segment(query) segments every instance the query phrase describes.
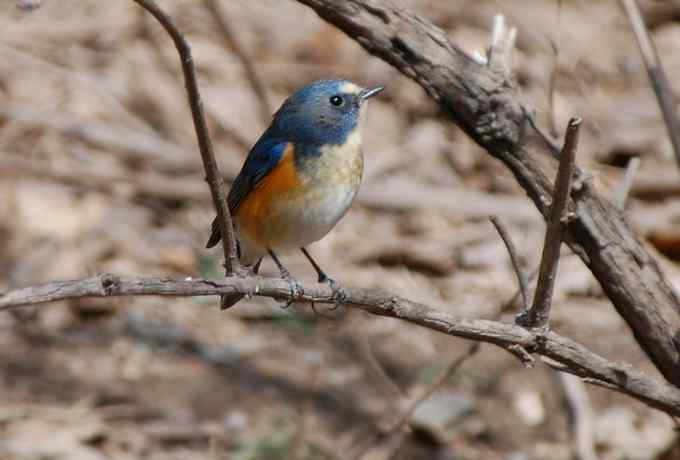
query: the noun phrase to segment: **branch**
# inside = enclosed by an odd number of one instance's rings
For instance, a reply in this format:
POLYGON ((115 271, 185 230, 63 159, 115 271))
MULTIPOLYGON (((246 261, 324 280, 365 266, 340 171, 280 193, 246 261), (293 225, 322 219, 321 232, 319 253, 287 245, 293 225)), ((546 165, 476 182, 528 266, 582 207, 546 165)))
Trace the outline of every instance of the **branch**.
MULTIPOLYGON (((560 370, 606 385, 672 415, 680 416, 680 390, 664 382, 659 382, 634 369, 631 365, 607 360, 577 343, 553 332, 541 334, 516 325, 481 319, 462 318, 378 289, 364 289, 345 287, 346 304, 375 315, 395 318, 450 335, 493 344, 505 349, 518 346, 561 363, 560 370)), ((194 279, 128 278, 110 274, 100 274, 92 277, 78 280, 54 282, 38 286, 17 289, 0 294, 0 311, 27 305, 88 297, 133 296, 212 296, 237 293, 280 299, 290 299, 290 286, 286 280, 254 276, 234 277, 218 280, 194 279)), ((299 293, 292 300, 336 305, 336 297, 331 287, 321 284, 302 284, 299 293)))
POLYGON ((267 94, 266 87, 255 66, 245 50, 240 43, 227 20, 218 0, 204 0, 204 4, 213 17, 224 39, 224 43, 228 46, 240 61, 250 85, 258 99, 259 105, 260 117, 266 126, 271 117, 272 109, 267 94))
POLYGON ((639 169, 641 161, 639 157, 632 157, 627 164, 623 180, 618 186, 616 194, 616 201, 619 208, 623 211, 625 211, 626 205, 635 180, 635 178, 639 169))
POLYGON ((404 428, 420 405, 429 398, 450 379, 463 364, 479 351, 479 343, 474 343, 468 348, 466 352, 454 359, 441 374, 416 400, 411 403, 406 411, 388 429, 383 432, 378 432, 365 443, 352 458, 352 460, 360 460, 373 448, 382 441, 389 438, 398 431, 404 428))
POLYGON ((574 441, 575 457, 579 460, 598 460, 595 448, 594 431, 595 433, 594 419, 592 407, 583 381, 569 374, 558 372, 557 376, 564 392, 564 397, 567 404, 570 416, 574 441))
MULTIPOLYGON (((515 81, 507 75, 476 61, 449 41, 449 34, 426 20, 386 0, 297 0, 316 11, 321 18, 335 25, 371 53, 381 58, 420 84, 461 129, 489 153, 507 166, 543 215, 547 216, 552 187, 544 172, 545 160, 554 155, 548 142, 530 142, 531 122, 526 116, 532 112, 521 104, 515 81)), ((575 176, 580 185, 573 195, 575 213, 566 230, 565 240, 591 270, 618 311, 632 330, 638 342, 668 381, 680 385, 680 302, 653 258, 640 243, 617 208, 597 194, 579 169, 575 168, 575 176)))
POLYGON ((575 162, 575 156, 578 145, 579 131, 581 120, 573 117, 568 123, 564 145, 560 155, 559 167, 555 181, 554 193, 547 226, 534 299, 531 309, 522 313, 517 319, 518 324, 531 328, 547 329, 552 301, 554 284, 559 263, 560 251, 566 225, 568 221, 568 205, 575 162))
POLYGON ((519 291, 522 297, 524 310, 528 310, 529 300, 528 278, 525 271, 522 267, 517 250, 507 229, 502 221, 497 217, 492 217, 490 220, 496 229, 505 245, 506 249, 509 254, 513 269, 516 275, 519 287, 519 291))
POLYGON ((170 36, 178 52, 181 62, 189 102, 200 151, 206 175, 206 180, 210 188, 214 206, 216 210, 222 235, 223 249, 227 274, 238 273, 240 269, 240 264, 237 256, 236 241, 232 221, 225 194, 223 181, 217 166, 208 129, 203 110, 203 105, 200 95, 190 48, 188 44, 171 19, 157 6, 153 0, 133 0, 150 13, 163 27, 170 36))
POLYGON ((675 99, 672 89, 662 65, 658 53, 643 19, 637 0, 621 0, 632 27, 652 87, 656 96, 672 146, 678 167, 680 167, 680 121, 677 115, 675 105, 675 99))

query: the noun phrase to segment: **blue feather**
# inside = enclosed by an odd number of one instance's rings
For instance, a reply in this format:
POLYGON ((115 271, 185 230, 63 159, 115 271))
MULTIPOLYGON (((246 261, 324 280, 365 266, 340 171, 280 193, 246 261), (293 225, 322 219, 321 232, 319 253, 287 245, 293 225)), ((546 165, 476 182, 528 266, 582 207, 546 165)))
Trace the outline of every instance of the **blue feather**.
POLYGON ((243 167, 233 184, 228 197, 229 209, 233 216, 235 214, 240 204, 248 194, 280 161, 289 143, 278 138, 272 136, 271 131, 267 130, 254 146, 249 154, 243 167))

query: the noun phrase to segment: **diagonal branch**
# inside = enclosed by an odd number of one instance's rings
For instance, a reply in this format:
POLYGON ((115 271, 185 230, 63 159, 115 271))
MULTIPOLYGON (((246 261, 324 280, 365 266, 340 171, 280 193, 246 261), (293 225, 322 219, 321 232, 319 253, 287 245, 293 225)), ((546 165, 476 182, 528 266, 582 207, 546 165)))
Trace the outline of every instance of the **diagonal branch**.
POLYGON ((528 278, 521 264, 520 259, 513 241, 504 223, 497 217, 491 217, 491 221, 505 245, 506 249, 509 254, 513 269, 517 278, 520 293, 522 297, 522 305, 524 310, 528 310, 530 297, 528 285, 528 278))
MULTIPOLYGON (((495 321, 459 317, 378 289, 362 289, 345 287, 347 305, 375 315, 395 318, 453 336, 493 344, 505 349, 519 347, 554 360, 561 371, 572 373, 593 383, 617 390, 672 415, 680 416, 680 389, 669 384, 652 379, 628 364, 610 361, 575 342, 552 332, 543 333, 515 325, 495 321)), ((101 274, 92 277, 78 280, 54 282, 38 286, 16 289, 0 294, 0 311, 28 305, 88 297, 131 296, 209 296, 238 293, 287 300, 290 296, 290 286, 286 280, 255 276, 231 277, 219 280, 148 278, 128 278, 110 274, 101 274)), ((304 284, 292 300, 336 305, 336 296, 329 286, 318 284, 304 284)))
POLYGON ((236 241, 230 213, 228 207, 222 178, 218 170, 199 92, 193 60, 190 47, 169 16, 164 13, 152 0, 133 0, 150 13, 163 27, 171 37, 180 57, 190 107, 207 181, 210 188, 213 201, 217 214, 222 236, 225 265, 228 275, 239 272, 240 264, 237 256, 236 241))
POLYGON ((675 98, 669 81, 667 77, 656 49, 643 18, 637 0, 621 0, 633 30, 652 87, 656 96, 672 146, 678 167, 680 167, 680 122, 676 110, 675 98))
POLYGON ((255 65, 233 31, 218 0, 204 0, 204 4, 214 19, 224 39, 225 45, 231 49, 241 63, 249 83, 258 99, 260 118, 266 125, 271 118, 272 108, 268 98, 266 86, 259 74, 255 65))
POLYGON ((554 194, 549 215, 539 270, 536 290, 532 307, 518 316, 517 322, 525 327, 547 329, 552 301, 554 284, 559 263, 560 253, 564 232, 568 218, 568 208, 573 172, 575 164, 575 156, 578 145, 579 131, 581 120, 573 117, 568 123, 564 146, 561 152, 557 176, 555 181, 554 194))
MULTIPOLYGON (((552 158, 553 152, 548 143, 531 142, 531 122, 526 115, 532 112, 521 104, 515 81, 504 72, 498 72, 475 60, 449 41, 449 34, 426 20, 387 0, 297 0, 316 11, 321 18, 335 25, 371 53, 381 58, 418 83, 472 139, 507 166, 543 215, 547 217, 553 188, 544 171, 544 159, 552 158)), ((574 168, 578 188, 573 192, 574 216, 566 228, 565 240, 591 270, 614 305, 631 329, 637 341, 668 381, 680 385, 680 302, 654 259, 641 244, 618 208, 597 194, 579 169, 574 168)))
POLYGON ((352 460, 360 460, 373 448, 382 441, 388 439, 400 430, 404 429, 420 405, 429 398, 449 380, 466 361, 477 353, 480 347, 478 341, 469 347, 466 352, 454 359, 441 374, 417 399, 413 401, 400 417, 386 430, 382 432, 378 432, 367 441, 363 445, 352 458, 352 460))

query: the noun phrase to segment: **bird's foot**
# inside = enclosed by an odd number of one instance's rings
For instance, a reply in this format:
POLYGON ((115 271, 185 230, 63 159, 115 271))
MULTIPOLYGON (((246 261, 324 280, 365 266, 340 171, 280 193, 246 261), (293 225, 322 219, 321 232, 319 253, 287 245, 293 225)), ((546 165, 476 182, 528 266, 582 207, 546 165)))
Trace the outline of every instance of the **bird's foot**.
POLYGON ((289 285, 290 289, 290 296, 281 307, 283 309, 287 309, 297 298, 303 294, 303 289, 297 281, 290 273, 286 272, 281 274, 283 279, 287 281, 289 285))
POLYGON ((346 302, 347 298, 347 293, 334 279, 324 276, 323 278, 319 276, 319 282, 322 283, 328 283, 328 284, 332 291, 332 297, 335 302, 334 306, 329 309, 331 310, 335 310, 339 308, 342 304, 346 302))

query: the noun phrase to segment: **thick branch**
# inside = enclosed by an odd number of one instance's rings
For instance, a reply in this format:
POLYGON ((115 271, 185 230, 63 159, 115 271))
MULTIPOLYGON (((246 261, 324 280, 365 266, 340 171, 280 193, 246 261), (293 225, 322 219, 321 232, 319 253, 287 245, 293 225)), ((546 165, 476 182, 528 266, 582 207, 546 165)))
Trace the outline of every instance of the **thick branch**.
MULTIPOLYGON (((547 217, 552 187, 536 156, 549 159, 554 153, 546 143, 530 146, 524 133, 527 129, 527 119, 513 82, 504 75, 472 59, 448 40, 448 34, 428 21, 384 0, 297 0, 312 8, 324 19, 341 29, 369 52, 383 59, 419 83, 434 100, 480 145, 509 168, 543 215, 547 217)), ((621 316, 626 320, 640 345, 667 379, 680 387, 680 303, 655 261, 641 245, 617 208, 597 194, 576 167, 575 174, 579 187, 573 194, 575 216, 568 224, 565 240, 592 271, 621 316)))
POLYGON ((224 191, 224 185, 215 160, 213 149, 203 109, 203 105, 200 95, 190 48, 188 44, 171 19, 157 6, 153 0, 133 0, 150 13, 163 27, 170 36, 179 54, 189 102, 200 151, 206 175, 206 180, 210 188, 214 206, 216 210, 221 231, 227 274, 238 272, 240 267, 236 247, 236 241, 232 221, 224 191))
MULTIPOLYGON (((378 289, 345 288, 347 304, 376 315, 401 319, 449 335, 493 344, 503 348, 520 347, 552 359, 562 365, 561 370, 611 387, 672 415, 680 416, 680 389, 648 377, 627 364, 609 361, 575 342, 552 332, 544 334, 536 333, 516 325, 481 319, 461 318, 378 289)), ((142 278, 127 278, 109 274, 101 274, 86 279, 48 283, 44 285, 17 289, 0 294, 0 311, 23 306, 86 297, 129 296, 153 295, 158 296, 211 296, 238 292, 245 295, 254 295, 279 299, 288 299, 290 295, 290 285, 286 280, 250 276, 242 277, 232 276, 222 280, 142 278)), ((294 300, 330 304, 336 304, 336 298, 331 287, 321 284, 303 285, 294 300)))

